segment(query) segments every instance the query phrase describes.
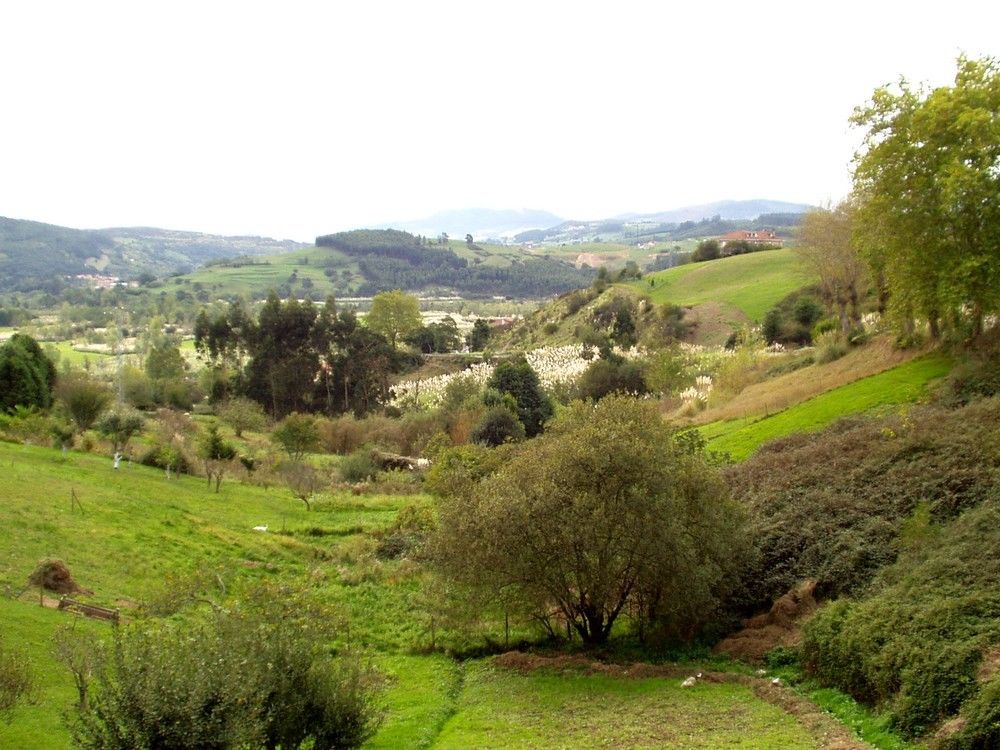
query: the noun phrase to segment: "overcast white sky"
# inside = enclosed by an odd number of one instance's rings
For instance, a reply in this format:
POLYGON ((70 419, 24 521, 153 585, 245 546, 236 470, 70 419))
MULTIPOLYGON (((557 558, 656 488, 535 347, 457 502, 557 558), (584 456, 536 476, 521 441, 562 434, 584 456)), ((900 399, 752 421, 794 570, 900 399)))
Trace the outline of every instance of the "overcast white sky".
POLYGON ((654 211, 722 199, 768 198, 812 203, 839 198, 849 190, 849 162, 858 137, 846 120, 876 87, 900 76, 941 85, 951 80, 957 54, 1000 55, 1000 2, 715 2, 709 3, 617 2, 270 2, 5 2, 0 18, 0 214, 83 228, 139 225, 306 240, 325 232, 463 207, 544 208, 568 218, 599 218, 627 211, 654 211))

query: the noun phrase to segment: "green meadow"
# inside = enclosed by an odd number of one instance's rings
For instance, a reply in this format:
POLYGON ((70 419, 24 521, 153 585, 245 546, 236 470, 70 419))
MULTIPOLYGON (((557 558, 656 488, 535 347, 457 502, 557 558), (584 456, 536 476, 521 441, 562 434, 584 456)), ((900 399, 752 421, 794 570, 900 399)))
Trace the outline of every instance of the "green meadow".
POLYGON ((735 256, 701 263, 692 263, 644 276, 642 280, 635 282, 631 285, 646 294, 655 302, 687 306, 711 302, 726 303, 739 309, 753 320, 760 321, 768 310, 784 297, 814 280, 791 249, 785 248, 735 256))

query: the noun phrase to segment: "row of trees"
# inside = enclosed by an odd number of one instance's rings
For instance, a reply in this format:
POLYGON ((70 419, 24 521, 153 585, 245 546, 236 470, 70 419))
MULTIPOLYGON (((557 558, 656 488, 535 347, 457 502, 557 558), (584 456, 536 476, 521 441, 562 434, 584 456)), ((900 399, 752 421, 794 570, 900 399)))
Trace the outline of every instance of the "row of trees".
POLYGON ((380 406, 389 396, 388 375, 406 366, 407 356, 397 351, 386 337, 369 326, 361 325, 353 311, 338 311, 332 297, 321 307, 291 299, 283 303, 272 291, 255 321, 239 302, 232 303, 226 311, 212 318, 203 309, 195 323, 195 346, 200 355, 207 359, 216 376, 211 395, 217 401, 232 395, 245 395, 262 404, 275 419, 295 411, 320 411, 330 414, 350 411, 362 415, 380 406))
POLYGON ((803 221, 801 254, 818 274, 825 300, 836 309, 844 332, 859 321, 859 300, 872 284, 877 291, 880 309, 891 312, 907 336, 914 332, 917 319, 927 322, 931 338, 938 338, 944 329, 959 330, 970 320, 970 334, 979 335, 987 316, 1000 310, 1000 125, 1000 64, 996 59, 971 60, 961 57, 953 85, 927 90, 901 80, 896 86, 879 88, 868 103, 854 111, 853 124, 866 130, 862 148, 855 157, 854 188, 851 198, 836 207, 809 212, 803 221))

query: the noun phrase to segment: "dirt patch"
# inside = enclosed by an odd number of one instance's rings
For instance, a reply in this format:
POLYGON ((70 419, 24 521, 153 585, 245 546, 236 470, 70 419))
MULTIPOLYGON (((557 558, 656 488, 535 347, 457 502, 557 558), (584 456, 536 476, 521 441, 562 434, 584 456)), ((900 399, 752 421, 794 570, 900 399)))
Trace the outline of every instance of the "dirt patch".
POLYGON ((30 586, 65 595, 78 593, 92 596, 92 592, 78 585, 73 578, 67 565, 62 560, 42 560, 29 577, 27 582, 30 586))
POLYGON ((982 660, 977 675, 978 680, 984 682, 988 681, 996 675, 1000 673, 1000 644, 996 644, 986 650, 983 654, 982 660))
POLYGON ((785 594, 776 601, 769 612, 755 616, 745 621, 743 629, 720 642, 714 649, 715 653, 723 653, 744 661, 760 662, 769 651, 780 646, 798 646, 801 642, 801 622, 815 612, 817 605, 814 595, 816 582, 810 579, 785 594))
POLYGON ((688 340, 692 343, 707 346, 717 346, 724 345, 731 334, 751 322, 750 317, 734 306, 726 303, 716 302, 709 302, 685 308, 684 322, 691 324, 692 328, 688 340))

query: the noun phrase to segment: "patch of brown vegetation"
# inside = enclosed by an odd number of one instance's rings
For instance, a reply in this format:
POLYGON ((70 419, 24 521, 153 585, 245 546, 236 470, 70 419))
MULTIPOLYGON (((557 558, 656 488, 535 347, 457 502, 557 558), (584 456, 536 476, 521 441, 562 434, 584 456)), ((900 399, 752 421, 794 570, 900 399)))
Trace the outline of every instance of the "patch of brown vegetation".
POLYGON ((537 671, 583 674, 587 675, 596 674, 637 679, 663 677, 685 677, 691 675, 691 667, 684 668, 673 665, 653 665, 645 663, 619 664, 599 661, 587 656, 571 654, 545 655, 532 654, 519 651, 511 651, 494 657, 493 662, 497 667, 526 674, 537 671))
POLYGON ((708 302, 685 308, 684 322, 691 325, 688 341, 692 343, 707 346, 720 346, 725 344, 731 334, 745 325, 751 323, 751 319, 743 312, 731 304, 719 302, 708 302))
POLYGON ((47 559, 39 562, 35 569, 28 578, 28 585, 61 594, 72 594, 77 593, 87 595, 92 595, 93 591, 88 591, 75 582, 67 565, 61 560, 47 559))
POLYGON ((723 653, 744 661, 760 662, 769 651, 780 646, 795 646, 801 642, 800 623, 817 610, 815 595, 816 581, 810 579, 780 597, 767 613, 757 615, 745 621, 743 629, 720 642, 714 649, 715 653, 723 653))
POLYGON ((978 680, 984 682, 988 681, 996 675, 1000 673, 1000 644, 996 644, 984 651, 982 659, 977 675, 978 680))

